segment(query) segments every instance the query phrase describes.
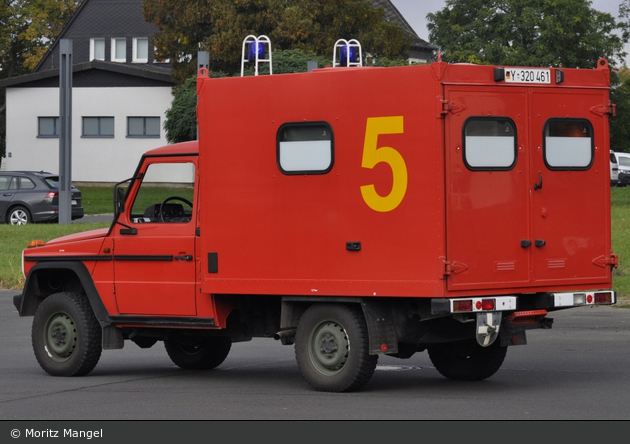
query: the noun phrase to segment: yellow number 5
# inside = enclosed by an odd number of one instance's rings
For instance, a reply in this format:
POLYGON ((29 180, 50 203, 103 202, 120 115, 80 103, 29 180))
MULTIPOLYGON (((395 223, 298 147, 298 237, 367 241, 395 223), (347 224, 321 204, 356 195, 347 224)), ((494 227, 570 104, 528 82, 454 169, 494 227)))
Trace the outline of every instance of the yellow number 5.
POLYGON ((392 188, 388 196, 381 196, 377 193, 373 184, 361 186, 361 192, 364 200, 369 207, 378 212, 388 212, 394 210, 402 201, 406 192, 408 183, 407 168, 403 158, 399 152, 390 147, 378 147, 378 136, 382 134, 399 134, 404 132, 403 116, 368 118, 366 129, 362 162, 362 167, 371 169, 381 162, 385 162, 391 167, 393 176, 392 188))

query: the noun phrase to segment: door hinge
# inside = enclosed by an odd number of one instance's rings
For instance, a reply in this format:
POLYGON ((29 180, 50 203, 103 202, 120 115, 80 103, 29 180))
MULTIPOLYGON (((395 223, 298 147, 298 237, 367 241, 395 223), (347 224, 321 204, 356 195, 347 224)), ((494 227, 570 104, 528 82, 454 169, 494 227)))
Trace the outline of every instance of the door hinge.
POLYGON ((597 105, 590 108, 590 111, 600 117, 604 116, 605 115, 612 116, 612 117, 616 116, 616 105, 609 101, 607 104, 601 105, 597 105))
POLYGON ((618 255, 614 254, 613 254, 609 256, 605 256, 603 255, 598 257, 593 260, 593 264, 600 267, 604 268, 607 266, 611 266, 614 268, 618 268, 618 255))
POLYGON ((461 112, 467 108, 463 104, 453 101, 449 101, 445 99, 440 97, 440 101, 441 107, 440 116, 444 116, 449 113, 456 114, 461 112))
POLYGON ((460 273, 467 270, 467 265, 463 263, 454 261, 447 261, 443 256, 442 259, 444 266, 443 274, 444 278, 453 275, 460 273))

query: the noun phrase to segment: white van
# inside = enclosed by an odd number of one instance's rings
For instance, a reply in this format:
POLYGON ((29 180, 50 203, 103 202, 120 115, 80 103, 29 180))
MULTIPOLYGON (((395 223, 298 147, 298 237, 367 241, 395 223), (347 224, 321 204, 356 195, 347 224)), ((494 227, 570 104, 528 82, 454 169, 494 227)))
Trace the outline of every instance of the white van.
POLYGON ((611 182, 611 186, 617 186, 619 178, 618 177, 619 172, 618 167, 618 163, 617 158, 614 151, 610 149, 610 170, 611 182))
POLYGON ((618 164, 618 186, 625 186, 630 185, 630 153, 620 152, 614 152, 617 158, 618 164))

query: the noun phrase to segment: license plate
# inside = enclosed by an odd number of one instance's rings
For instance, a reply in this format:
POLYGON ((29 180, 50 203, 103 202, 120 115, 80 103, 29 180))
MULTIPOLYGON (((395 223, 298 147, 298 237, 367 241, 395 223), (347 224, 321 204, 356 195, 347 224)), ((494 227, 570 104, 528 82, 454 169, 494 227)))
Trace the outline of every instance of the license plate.
POLYGON ((76 200, 72 200, 71 203, 71 205, 77 205, 77 201, 76 200))
POLYGON ((517 83, 540 84, 550 84, 551 80, 550 69, 517 68, 504 68, 505 76, 505 83, 517 83))

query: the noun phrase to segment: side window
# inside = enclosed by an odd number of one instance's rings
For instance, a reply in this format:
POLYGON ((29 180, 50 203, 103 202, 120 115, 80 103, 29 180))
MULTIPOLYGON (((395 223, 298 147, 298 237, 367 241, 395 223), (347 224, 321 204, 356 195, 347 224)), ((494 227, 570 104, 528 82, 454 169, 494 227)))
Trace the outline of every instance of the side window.
POLYGON ((114 137, 114 117, 83 117, 82 133, 82 137, 114 137))
POLYGON ((59 124, 59 117, 38 117, 38 137, 42 138, 53 137, 59 137, 60 131, 59 124))
POLYGON ((277 164, 282 173, 289 175, 296 174, 324 174, 331 170, 334 162, 334 138, 331 126, 325 122, 304 122, 300 123, 287 123, 281 126, 277 133, 277 164))
POLYGON ((192 219, 195 173, 194 163, 180 163, 156 163, 149 165, 142 178, 142 182, 134 200, 131 211, 132 223, 188 223, 192 219))
POLYGON ((557 119, 553 118, 546 122, 544 129, 544 160, 547 167, 552 170, 583 170, 588 169, 592 165, 594 149, 593 140, 593 131, 592 126, 588 120, 582 119, 557 119))
POLYGON ((517 158, 517 141, 515 125, 511 119, 494 117, 487 118, 483 117, 472 117, 465 122, 463 132, 463 155, 466 166, 471 170, 510 170, 515 166, 517 158))
POLYGON ((20 184, 20 189, 23 190, 28 190, 35 189, 36 185, 35 184, 30 178, 25 177, 21 177, 19 178, 20 184))

